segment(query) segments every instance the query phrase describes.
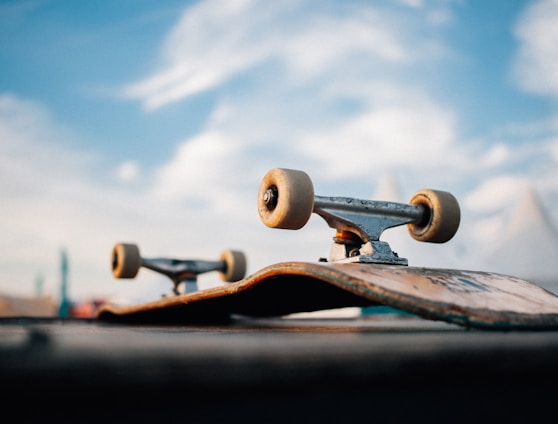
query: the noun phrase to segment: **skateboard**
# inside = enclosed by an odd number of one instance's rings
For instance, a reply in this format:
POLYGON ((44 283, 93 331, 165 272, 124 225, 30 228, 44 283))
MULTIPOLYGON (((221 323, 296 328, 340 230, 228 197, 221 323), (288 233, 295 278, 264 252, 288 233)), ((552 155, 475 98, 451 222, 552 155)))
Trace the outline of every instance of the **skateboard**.
POLYGON ((221 280, 225 282, 234 282, 242 279, 246 273, 247 262, 245 254, 239 250, 226 250, 222 252, 218 260, 202 260, 166 258, 145 258, 141 256, 139 247, 132 243, 118 243, 113 248, 111 258, 112 273, 115 278, 128 279, 134 279, 142 267, 165 275, 171 279, 173 283, 172 291, 174 295, 184 294, 197 291, 198 287, 197 280, 198 275, 214 271, 219 273, 221 280))
MULTIPOLYGON (((469 328, 508 330, 558 329, 558 296, 528 281, 502 274, 469 270, 414 267, 392 250, 388 243, 380 240, 381 233, 388 228, 405 224, 411 237, 420 242, 443 243, 451 239, 459 229, 460 211, 458 202, 452 194, 444 191, 425 189, 417 191, 407 203, 356 199, 348 197, 329 197, 315 195, 312 180, 304 171, 275 168, 265 174, 258 191, 258 214, 267 227, 294 230, 302 228, 314 213, 322 217, 335 232, 329 256, 314 262, 284 262, 267 266, 246 277, 241 276, 246 260, 242 254, 226 254, 218 261, 190 267, 188 276, 200 271, 214 270, 239 280, 208 289, 183 293, 174 290, 175 295, 139 305, 121 306, 105 305, 99 309, 97 319, 116 322, 181 324, 221 322, 240 317, 279 317, 299 312, 308 312, 346 307, 389 306, 427 319, 447 322, 469 328)), ((176 283, 184 276, 177 270, 169 271, 174 260, 147 260, 140 257, 138 248, 128 244, 119 244, 113 249, 112 262, 113 275, 118 278, 134 278, 140 265, 164 273, 176 283)))

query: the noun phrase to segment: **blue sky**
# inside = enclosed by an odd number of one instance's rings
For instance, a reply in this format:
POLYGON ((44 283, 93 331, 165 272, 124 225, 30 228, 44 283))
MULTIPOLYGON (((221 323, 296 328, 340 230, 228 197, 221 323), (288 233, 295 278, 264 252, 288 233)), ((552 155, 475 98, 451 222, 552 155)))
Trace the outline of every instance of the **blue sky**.
MULTIPOLYGON (((557 0, 513 1, 421 0, 377 1, 166 1, 130 0, 86 2, 38 1, 0 1, 0 232, 0 293, 33 294, 38 277, 44 281, 45 290, 58 295, 60 249, 69 251, 71 297, 129 298, 149 288, 169 287, 167 281, 149 271, 142 271, 137 281, 116 281, 110 275, 109 260, 112 244, 122 241, 138 243, 143 255, 211 259, 227 248, 239 248, 247 253, 250 272, 280 260, 315 260, 329 252, 332 232, 317 215, 301 230, 295 232, 267 229, 256 213, 256 192, 266 170, 276 167, 302 169, 311 176, 317 194, 380 199, 388 181, 396 183, 398 200, 405 201, 420 188, 444 189, 455 194, 462 207, 462 225, 455 239, 438 247, 393 239, 392 246, 413 265, 479 268, 485 254, 496 246, 526 188, 534 188, 554 225, 558 222, 558 12, 557 0)), ((199 280, 211 284, 219 277, 212 275, 199 280)))

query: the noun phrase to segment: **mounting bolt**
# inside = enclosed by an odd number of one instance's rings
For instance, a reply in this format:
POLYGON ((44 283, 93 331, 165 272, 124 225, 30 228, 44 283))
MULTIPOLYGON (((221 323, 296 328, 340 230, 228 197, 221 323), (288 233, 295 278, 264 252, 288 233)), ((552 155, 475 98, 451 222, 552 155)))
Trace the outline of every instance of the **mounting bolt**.
POLYGON ((360 255, 360 253, 359 249, 355 249, 357 248, 353 249, 349 252, 349 257, 355 257, 360 255))
POLYGON ((264 191, 263 196, 263 201, 265 204, 268 210, 270 211, 274 210, 277 205, 278 195, 278 191, 276 187, 271 187, 264 191))

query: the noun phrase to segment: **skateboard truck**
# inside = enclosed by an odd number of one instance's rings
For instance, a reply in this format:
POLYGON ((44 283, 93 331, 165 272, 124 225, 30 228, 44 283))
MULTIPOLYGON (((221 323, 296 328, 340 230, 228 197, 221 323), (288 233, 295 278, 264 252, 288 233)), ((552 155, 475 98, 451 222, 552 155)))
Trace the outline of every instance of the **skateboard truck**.
POLYGON ((415 193, 408 204, 383 201, 364 200, 345 197, 335 197, 315 196, 312 182, 306 173, 297 170, 274 168, 265 175, 260 185, 258 196, 258 210, 261 220, 270 228, 299 229, 306 224, 312 213, 318 214, 336 231, 328 260, 335 261, 369 263, 380 263, 408 265, 407 259, 399 257, 386 242, 379 240, 384 230, 397 226, 406 224, 410 234, 415 240, 436 243, 443 243, 451 239, 458 229, 460 220, 460 207, 454 196, 448 192, 424 189, 415 193))
POLYGON ((234 282, 244 278, 246 271, 246 258, 242 252, 234 250, 227 250, 222 253, 220 259, 216 261, 202 260, 190 260, 159 258, 142 258, 137 245, 126 243, 119 243, 113 247, 111 264, 113 276, 117 278, 135 278, 140 268, 143 267, 167 276, 173 281, 173 293, 177 295, 197 291, 197 276, 200 274, 215 271, 219 272, 222 280, 226 282, 234 282))

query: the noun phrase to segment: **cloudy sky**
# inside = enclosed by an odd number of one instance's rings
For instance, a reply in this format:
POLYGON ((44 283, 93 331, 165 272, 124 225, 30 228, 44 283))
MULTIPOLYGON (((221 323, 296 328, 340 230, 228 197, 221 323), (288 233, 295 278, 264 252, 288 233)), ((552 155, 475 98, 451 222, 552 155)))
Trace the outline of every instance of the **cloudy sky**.
MULTIPOLYGON (((43 292, 59 295, 61 250, 68 251, 71 298, 102 297, 128 299, 153 289, 170 289, 170 282, 145 269, 135 281, 114 279, 110 272, 110 251, 121 240, 138 244, 143 256, 216 259, 224 249, 233 248, 246 252, 250 272, 282 260, 314 260, 328 254, 333 231, 316 215, 299 232, 266 228, 257 215, 256 196, 260 180, 271 167, 304 169, 312 178, 316 194, 405 202, 420 188, 452 191, 462 206, 462 222, 458 234, 445 246, 400 241, 402 237, 385 238, 412 265, 478 268, 484 254, 494 248, 527 188, 534 189, 554 226, 558 218, 558 0, 504 0, 280 1, 243 0, 207 1, 100 0, 93 2, 54 0, 2 0, 0 12, 0 293, 33 295, 42 281, 43 292)), ((219 281, 216 273, 199 279, 202 285, 219 281)))

